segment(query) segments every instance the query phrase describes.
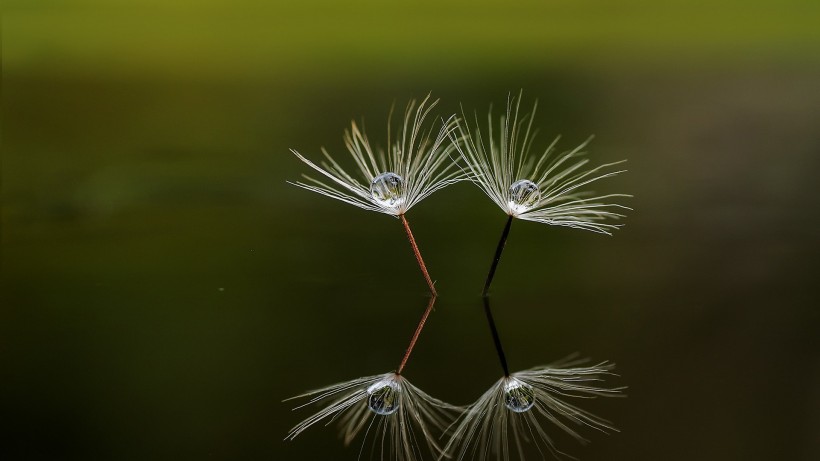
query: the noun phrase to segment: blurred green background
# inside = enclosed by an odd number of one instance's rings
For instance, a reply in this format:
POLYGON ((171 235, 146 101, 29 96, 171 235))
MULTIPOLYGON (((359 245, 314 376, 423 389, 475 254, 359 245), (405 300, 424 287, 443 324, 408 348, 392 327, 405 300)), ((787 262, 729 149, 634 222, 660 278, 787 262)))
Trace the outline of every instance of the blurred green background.
MULTIPOLYGON (((0 311, 0 413, 5 424, 0 452, 4 459, 357 459, 359 444, 344 448, 332 428, 317 427, 293 442, 281 441, 289 428, 309 414, 280 401, 303 390, 394 369, 426 303, 425 287, 398 222, 289 186, 306 168, 287 151, 292 147, 316 159, 322 146, 347 162, 341 136, 351 119, 364 119, 372 140, 383 139, 389 106, 428 94, 442 98, 438 114, 502 107, 509 92, 524 90, 525 100, 539 99, 540 143, 562 134, 561 148, 572 148, 594 133, 589 155, 598 163, 627 158, 630 172, 600 185, 598 191, 634 193, 626 227, 612 237, 516 221, 494 285, 492 302, 513 370, 551 362, 574 352, 618 363, 617 385, 629 385, 628 399, 586 402, 586 408, 614 422, 621 434, 588 434, 593 442, 585 447, 556 434, 560 449, 585 460, 812 460, 820 458, 820 320, 817 287, 820 256, 820 3, 813 1, 465 1, 369 2, 225 0, 5 0, 2 21, 2 307, 0 311)), ((471 403, 500 376, 478 294, 505 216, 473 186, 460 183, 423 202, 408 215, 441 296, 405 374, 422 389, 453 404, 471 403)))

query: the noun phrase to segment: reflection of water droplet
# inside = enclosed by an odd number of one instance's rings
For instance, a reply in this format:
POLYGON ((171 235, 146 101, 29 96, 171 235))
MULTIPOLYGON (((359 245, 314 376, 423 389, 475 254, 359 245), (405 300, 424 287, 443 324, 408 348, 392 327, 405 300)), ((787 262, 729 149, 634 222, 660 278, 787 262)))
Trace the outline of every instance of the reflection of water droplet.
POLYGON ((508 204, 515 213, 521 213, 526 211, 534 206, 540 198, 540 191, 537 185, 529 180, 523 179, 515 182, 510 186, 509 193, 510 200, 509 200, 508 204))
POLYGON ((373 179, 370 186, 370 191, 372 196, 380 205, 393 207, 401 203, 403 197, 401 197, 404 185, 402 177, 392 172, 385 172, 373 179))
POLYGON ((394 379, 388 378, 371 385, 367 390, 368 397, 367 402, 371 411, 381 415, 389 415, 395 413, 399 407, 399 395, 401 391, 400 385, 394 379))
POLYGON ((517 413, 522 413, 531 409, 535 403, 535 399, 533 387, 515 378, 511 378, 504 384, 504 397, 505 405, 511 410, 517 413))

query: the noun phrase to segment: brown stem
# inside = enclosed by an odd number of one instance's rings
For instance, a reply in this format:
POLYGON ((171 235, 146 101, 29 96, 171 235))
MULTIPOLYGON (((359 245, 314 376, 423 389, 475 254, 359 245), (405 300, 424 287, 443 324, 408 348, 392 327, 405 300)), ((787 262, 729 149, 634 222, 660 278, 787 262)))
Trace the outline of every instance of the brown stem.
POLYGON ((432 280, 428 272, 420 252, 404 214, 399 214, 398 216, 403 225, 416 258, 419 266, 427 283, 433 298, 437 297, 437 293, 432 280))
POLYGON ((397 370, 396 374, 400 375, 402 372, 413 350, 421 332, 434 306, 436 300, 436 296, 434 293, 418 324, 411 340, 405 353, 397 370))

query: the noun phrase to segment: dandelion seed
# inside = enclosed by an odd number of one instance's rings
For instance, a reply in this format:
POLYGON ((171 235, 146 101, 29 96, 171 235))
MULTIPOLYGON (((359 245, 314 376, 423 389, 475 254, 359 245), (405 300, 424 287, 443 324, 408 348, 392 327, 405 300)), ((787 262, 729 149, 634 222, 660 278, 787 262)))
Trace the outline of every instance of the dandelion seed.
POLYGON ((611 171, 612 167, 623 162, 614 162, 589 169, 585 167, 590 160, 581 158, 585 143, 570 151, 557 156, 553 154, 557 139, 538 157, 530 155, 534 136, 532 127, 535 110, 519 118, 521 95, 508 101, 506 115, 499 119, 499 133, 494 132, 492 114, 488 115, 487 140, 482 134, 476 121, 475 132, 465 123, 457 121, 457 127, 451 137, 459 152, 465 174, 495 203, 509 216, 483 291, 486 296, 514 218, 608 234, 621 226, 606 221, 625 217, 618 211, 630 208, 608 201, 618 197, 630 197, 625 194, 596 195, 583 189, 587 185, 621 173, 626 170, 611 171))
POLYGON ((325 160, 318 165, 292 149, 295 156, 330 181, 325 181, 305 176, 305 182, 299 181, 292 184, 363 209, 387 214, 399 218, 404 227, 421 270, 432 294, 437 294, 405 216, 406 212, 422 200, 444 187, 465 179, 465 175, 450 159, 450 154, 456 148, 448 140, 456 126, 456 117, 452 116, 444 122, 434 138, 433 128, 425 125, 425 121, 439 100, 429 102, 429 95, 420 103, 410 102, 407 106, 397 139, 391 142, 391 124, 388 120, 387 151, 373 148, 364 132, 354 122, 344 136, 346 146, 356 165, 356 174, 350 174, 323 149, 325 160))
POLYGON ((429 95, 418 105, 412 100, 407 106, 397 140, 391 141, 391 128, 388 121, 388 142, 387 151, 373 148, 365 134, 354 121, 344 136, 345 144, 357 167, 356 175, 348 173, 326 150, 322 150, 326 160, 317 165, 296 151, 291 150, 297 157, 321 175, 330 180, 330 184, 305 175, 306 182, 296 182, 292 184, 367 210, 398 216, 404 214, 419 202, 438 190, 464 179, 464 175, 451 161, 449 155, 455 148, 447 139, 456 127, 456 117, 452 116, 444 122, 433 139, 433 128, 424 123, 439 100, 431 101, 429 95))
POLYGON ((585 169, 589 159, 581 159, 586 142, 571 151, 558 155, 554 155, 557 138, 538 158, 530 154, 535 134, 532 128, 536 105, 531 113, 519 117, 520 97, 509 99, 506 114, 499 119, 499 133, 494 133, 492 115, 488 116, 488 138, 486 142, 476 122, 475 133, 463 121, 457 120, 456 136, 452 136, 465 166, 475 184, 506 213, 511 217, 554 225, 573 227, 608 234, 620 225, 602 222, 606 218, 617 219, 624 216, 613 209, 630 209, 624 206, 606 202, 610 198, 630 196, 623 194, 597 195, 581 190, 584 186, 605 178, 612 177, 626 170, 607 171, 624 161, 606 164, 590 169, 585 169))
POLYGON ((614 365, 605 362, 586 367, 575 367, 580 361, 572 361, 551 366, 535 368, 505 376, 500 379, 461 415, 454 425, 450 439, 445 448, 445 453, 457 460, 479 460, 498 459, 506 461, 516 456, 524 460, 525 443, 533 443, 544 458, 548 452, 557 458, 568 456, 557 448, 546 423, 550 424, 583 443, 587 441, 577 429, 584 426, 604 432, 617 431, 610 423, 568 402, 572 398, 588 398, 620 395, 621 388, 606 388, 599 385, 606 375, 611 375, 614 365))

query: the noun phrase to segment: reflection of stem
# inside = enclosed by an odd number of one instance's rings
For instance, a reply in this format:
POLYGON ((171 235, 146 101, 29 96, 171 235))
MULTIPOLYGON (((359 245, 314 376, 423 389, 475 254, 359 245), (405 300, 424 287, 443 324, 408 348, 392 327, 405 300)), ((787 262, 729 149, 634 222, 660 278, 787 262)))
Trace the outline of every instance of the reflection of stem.
POLYGON ((430 290, 431 294, 435 298, 437 295, 433 282, 428 272, 420 252, 404 214, 399 214, 398 216, 403 225, 417 261, 430 290))
POLYGON ((414 348, 420 334, 427 320, 427 319, 433 308, 436 300, 435 292, 430 299, 429 303, 420 320, 417 326, 413 336, 397 370, 396 374, 401 374, 414 348))
POLYGON ((510 230, 513 219, 513 217, 509 216, 500 239, 498 243, 494 258, 487 277, 482 293, 482 297, 487 297, 489 290, 491 284, 502 253, 506 243, 510 230))
POLYGON ((495 347, 505 376, 509 376, 509 371, 506 359, 498 332, 490 308, 489 297, 484 295, 483 300, 484 308, 488 323, 490 327, 495 347))

